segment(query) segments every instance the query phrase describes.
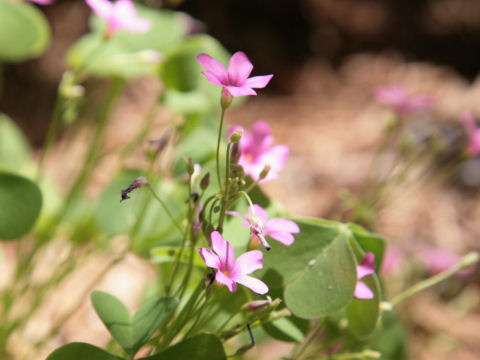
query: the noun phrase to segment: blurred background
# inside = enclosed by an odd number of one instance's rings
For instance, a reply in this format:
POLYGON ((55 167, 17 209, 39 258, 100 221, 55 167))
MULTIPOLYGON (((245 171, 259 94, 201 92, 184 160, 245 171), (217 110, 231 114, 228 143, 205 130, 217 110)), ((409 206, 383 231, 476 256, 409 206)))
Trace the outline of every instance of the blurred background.
MULTIPOLYGON (((247 126, 261 118, 271 123, 276 143, 290 146, 290 157, 281 177, 276 182, 265 184, 265 190, 281 202, 294 215, 337 217, 345 188, 353 195, 360 192, 383 135, 385 122, 391 111, 374 99, 375 89, 399 83, 410 93, 428 95, 434 100, 431 110, 410 118, 408 126, 419 137, 441 125, 453 134, 461 132, 460 113, 469 109, 476 118, 480 119, 480 2, 476 0, 313 0, 280 1, 186 0, 143 1, 146 5, 183 11, 197 20, 189 22, 193 32, 206 32, 218 39, 231 52, 243 50, 255 66, 253 75, 275 74, 271 83, 260 95, 233 109, 227 119, 230 124, 238 123, 247 126)), ((472 250, 480 251, 480 159, 473 157, 453 172, 418 189, 413 182, 404 182, 389 190, 388 199, 378 212, 371 229, 385 236, 391 249, 391 266, 383 268, 392 292, 408 283, 408 275, 415 270, 426 276, 433 274, 445 263, 472 250), (438 250, 435 254, 424 249, 438 250)), ((2 65, 2 93, 0 99, 0 110, 19 123, 33 146, 38 147, 43 143, 54 103, 58 84, 65 68, 64 57, 69 47, 87 31, 90 11, 82 0, 58 0, 52 5, 41 8, 50 22, 53 38, 49 50, 41 58, 21 63, 2 65)), ((480 276, 478 268, 469 273, 416 296, 401 306, 400 313, 410 345, 409 351, 411 359, 480 359, 480 276)), ((140 79, 130 84, 115 111, 115 125, 107 138, 116 145, 128 135, 129 124, 141 119, 146 112, 157 84, 151 79, 140 79)), ((152 274, 149 268, 135 259, 127 259, 110 278, 114 287, 119 284, 134 283, 137 293, 152 274)), ((63 335, 66 340, 77 340, 83 336, 80 324, 89 320, 82 313, 73 318, 63 335)), ((251 354, 252 358, 276 358, 267 346, 251 354)), ((67 178, 65 169, 55 169, 55 153, 47 167, 54 173, 67 178)), ((98 174, 91 194, 107 179, 107 175, 98 174)), ((451 150, 459 152, 459 136, 452 136, 451 150)), ((90 81, 89 87, 102 89, 102 81, 90 81)), ((125 296, 136 294, 126 284, 125 296)), ((133 295, 132 304, 140 297, 133 295)), ((108 163, 102 168, 108 172, 108 163)))

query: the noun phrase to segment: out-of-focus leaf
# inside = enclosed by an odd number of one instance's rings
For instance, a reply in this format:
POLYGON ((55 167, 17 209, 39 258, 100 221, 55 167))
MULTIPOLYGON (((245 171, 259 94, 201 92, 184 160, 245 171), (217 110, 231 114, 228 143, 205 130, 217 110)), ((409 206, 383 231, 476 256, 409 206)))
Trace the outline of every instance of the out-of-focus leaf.
POLYGON ((278 340, 286 342, 301 342, 304 338, 309 328, 309 321, 303 319, 297 318, 293 316, 286 317, 280 318, 272 322, 267 323, 262 326, 263 328, 269 335, 278 340))
POLYGON ((47 22, 44 16, 36 7, 29 3, 24 1, 20 1, 0 0, 0 61, 19 61, 38 56, 46 50, 50 40, 50 30, 47 22))
POLYGON ((201 334, 177 343, 159 354, 139 359, 140 360, 165 360, 182 359, 189 360, 224 360, 227 358, 224 351, 222 344, 216 336, 211 334, 201 334))
POLYGON ((17 171, 28 161, 30 154, 30 149, 27 141, 22 132, 18 127, 9 117, 4 114, 0 113, 0 168, 17 171))
POLYGON ((123 360, 122 358, 114 355, 102 349, 92 345, 85 343, 69 343, 57 349, 48 356, 46 360, 111 360, 123 360))
POLYGON ((40 212, 42 201, 41 193, 37 185, 24 177, 5 172, 0 172, 0 202, 1 206, 0 217, 0 239, 5 239, 7 240, 19 238, 28 232, 35 222, 40 212))

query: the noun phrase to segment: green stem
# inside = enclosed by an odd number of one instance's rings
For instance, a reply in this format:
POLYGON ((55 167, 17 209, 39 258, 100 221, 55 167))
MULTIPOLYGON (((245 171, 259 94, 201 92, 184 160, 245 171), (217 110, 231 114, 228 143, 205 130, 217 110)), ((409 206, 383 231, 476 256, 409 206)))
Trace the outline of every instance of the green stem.
POLYGON ((323 329, 324 321, 320 320, 318 322, 311 332, 309 336, 305 339, 303 343, 295 347, 293 353, 292 351, 291 359, 294 360, 298 360, 315 338, 323 329))
POLYGON ((225 190, 224 195, 222 199, 221 211, 220 212, 218 226, 219 231, 222 232, 224 219, 225 217, 225 212, 227 209, 227 205, 229 189, 230 181, 229 182, 230 172, 230 153, 231 143, 228 143, 226 155, 226 160, 225 181, 225 190))
POLYGON ((222 107, 221 114, 220 123, 217 142, 216 155, 216 168, 218 185, 222 192, 223 192, 223 188, 221 180, 220 171, 220 155, 219 153, 220 149, 220 145, 222 136, 222 132, 224 120, 225 111, 226 109, 222 107))
POLYGON ((466 255, 460 259, 460 260, 456 265, 451 268, 440 273, 432 277, 418 283, 396 296, 389 302, 393 306, 397 305, 406 299, 416 294, 417 293, 435 285, 447 279, 455 274, 460 271, 466 269, 470 267, 479 261, 479 253, 475 252, 471 252, 466 255))
POLYGON ((179 231, 183 234, 184 231, 181 226, 175 219, 165 203, 156 193, 150 183, 149 182, 146 186, 150 191, 155 198, 160 204, 164 210, 171 221, 179 231))
POLYGON ((327 357, 323 357, 320 359, 337 360, 343 360, 343 359, 347 360, 360 359, 371 358, 378 359, 381 357, 381 353, 377 351, 367 349, 363 351, 355 353, 344 353, 335 355, 331 355, 327 357))

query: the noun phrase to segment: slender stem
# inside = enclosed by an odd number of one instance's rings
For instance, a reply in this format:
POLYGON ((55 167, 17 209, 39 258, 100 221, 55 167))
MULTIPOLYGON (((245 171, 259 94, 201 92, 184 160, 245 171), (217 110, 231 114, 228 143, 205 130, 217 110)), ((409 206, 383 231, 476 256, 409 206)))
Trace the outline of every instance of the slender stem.
POLYGON ((219 218, 218 227, 221 233, 225 216, 225 212, 227 208, 227 205, 229 189, 230 181, 229 182, 230 172, 230 153, 231 143, 228 143, 226 155, 226 160, 225 181, 225 190, 224 195, 222 199, 222 204, 220 213, 219 218))
POLYGON ((57 89, 57 95, 49 126, 45 141, 39 161, 37 169, 37 173, 36 177, 37 181, 41 180, 43 172, 43 168, 46 157, 54 141, 58 134, 60 127, 62 116, 62 96, 57 89))
POLYGON ((320 359, 337 360, 343 360, 343 359, 347 360, 360 359, 371 358, 378 359, 381 357, 381 353, 377 351, 367 349, 363 351, 355 353, 345 353, 327 356, 328 357, 323 357, 320 359))
POLYGON ((223 124, 224 120, 225 111, 226 109, 222 107, 221 114, 220 123, 217 142, 216 155, 216 168, 218 184, 219 188, 223 191, 223 188, 220 173, 220 153, 219 155, 221 141, 223 124))
POLYGON ((183 234, 184 231, 181 226, 175 219, 165 203, 156 193, 150 183, 149 182, 146 186, 150 191, 155 198, 160 204, 166 213, 167 215, 178 230, 183 234))
POLYGON ((455 274, 460 271, 466 269, 470 267, 479 261, 479 253, 475 252, 471 252, 466 255, 460 259, 460 260, 456 265, 451 268, 440 273, 432 277, 418 283, 396 296, 389 302, 393 306, 397 305, 406 299, 416 294, 417 293, 435 285, 447 279, 455 274))
POLYGON ((311 332, 309 336, 305 339, 303 343, 295 347, 293 353, 292 351, 291 359, 294 360, 299 359, 300 357, 305 351, 318 334, 323 330, 324 321, 323 320, 319 320, 318 322, 311 332))

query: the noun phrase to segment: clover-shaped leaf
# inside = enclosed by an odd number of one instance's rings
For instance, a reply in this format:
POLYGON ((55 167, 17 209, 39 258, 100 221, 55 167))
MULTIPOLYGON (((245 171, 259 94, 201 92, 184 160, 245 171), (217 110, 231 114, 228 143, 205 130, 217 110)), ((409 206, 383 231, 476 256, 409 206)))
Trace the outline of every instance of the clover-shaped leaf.
POLYGON ((102 349, 92 345, 85 343, 69 343, 57 349, 48 356, 46 360, 86 360, 84 359, 93 360, 122 360, 122 358, 114 355, 102 349))
POLYGON ((175 299, 170 297, 157 299, 149 302, 144 305, 131 317, 127 309, 123 303, 115 297, 107 293, 98 291, 93 293, 91 297, 93 305, 98 315, 113 337, 131 357, 148 341, 155 331, 175 307, 177 303, 175 299))

